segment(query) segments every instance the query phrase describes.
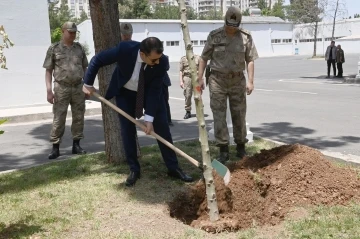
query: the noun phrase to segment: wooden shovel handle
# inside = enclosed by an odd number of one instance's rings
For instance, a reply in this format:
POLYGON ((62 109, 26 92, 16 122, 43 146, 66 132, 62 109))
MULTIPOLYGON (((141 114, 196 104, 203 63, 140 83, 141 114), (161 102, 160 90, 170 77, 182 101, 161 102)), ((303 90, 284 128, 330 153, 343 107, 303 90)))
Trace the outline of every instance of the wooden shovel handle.
MULTIPOLYGON (((103 97, 96 92, 93 92, 92 95, 93 95, 101 101, 116 111, 120 114, 125 117, 143 130, 145 131, 146 128, 145 125, 136 120, 125 112, 103 97)), ((151 135, 173 150, 181 156, 185 158, 197 167, 201 167, 199 162, 176 147, 157 134, 153 131, 151 131, 151 135)))

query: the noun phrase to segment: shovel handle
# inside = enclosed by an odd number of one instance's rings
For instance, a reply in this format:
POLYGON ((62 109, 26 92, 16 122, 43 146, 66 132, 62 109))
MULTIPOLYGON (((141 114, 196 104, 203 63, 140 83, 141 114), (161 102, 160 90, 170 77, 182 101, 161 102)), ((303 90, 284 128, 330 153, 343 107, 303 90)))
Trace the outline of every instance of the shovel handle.
MULTIPOLYGON (((145 125, 136 120, 128 114, 100 95, 96 92, 93 92, 92 95, 93 95, 101 101, 113 109, 126 118, 145 131, 146 128, 145 125)), ((173 150, 181 156, 185 158, 197 167, 201 167, 199 162, 176 147, 157 134, 153 131, 151 131, 151 135, 173 150)))

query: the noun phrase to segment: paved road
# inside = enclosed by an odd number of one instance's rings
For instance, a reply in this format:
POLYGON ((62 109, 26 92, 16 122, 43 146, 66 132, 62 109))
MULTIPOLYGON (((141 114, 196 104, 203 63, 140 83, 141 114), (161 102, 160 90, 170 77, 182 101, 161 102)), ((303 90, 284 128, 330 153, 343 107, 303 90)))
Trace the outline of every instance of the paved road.
MULTIPOLYGON (((348 154, 360 155, 360 112, 359 108, 360 96, 360 85, 343 84, 337 79, 325 79, 326 65, 324 60, 310 60, 302 56, 263 58, 256 61, 256 69, 255 90, 252 95, 248 97, 248 109, 247 120, 250 124, 251 130, 256 135, 287 143, 302 143, 319 149, 348 154)), ((47 162, 47 155, 51 147, 47 141, 51 123, 47 121, 0 127, 7 132, 0 137, 0 171, 29 166, 47 162)), ((181 119, 184 115, 182 90, 178 87, 178 64, 172 62, 170 74, 173 84, 170 88, 170 103, 175 126, 171 128, 174 140, 193 138, 198 137, 198 132, 196 118, 185 120, 181 119)), ((85 131, 86 138, 82 142, 83 147, 90 152, 102 151, 104 147, 101 117, 87 117, 85 131)), ((345 75, 356 75, 358 55, 347 55, 347 62, 344 66, 345 75)), ((70 155, 71 149, 70 125, 68 123, 62 147, 63 159, 70 155)), ((212 122, 212 115, 209 105, 209 95, 207 89, 203 96, 207 123, 209 127, 212 122)), ((156 142, 140 132, 140 140, 142 145, 151 144, 156 142)))

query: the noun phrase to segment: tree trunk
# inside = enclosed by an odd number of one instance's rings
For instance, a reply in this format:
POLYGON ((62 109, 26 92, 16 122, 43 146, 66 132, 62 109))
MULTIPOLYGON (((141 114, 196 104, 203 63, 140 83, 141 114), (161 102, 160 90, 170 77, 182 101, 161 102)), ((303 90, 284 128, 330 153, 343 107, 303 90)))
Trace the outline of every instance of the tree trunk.
POLYGON ((205 119, 204 120, 203 102, 201 96, 201 90, 199 85, 197 81, 197 69, 195 61, 187 22, 186 9, 184 0, 179 0, 179 5, 181 16, 181 24, 186 51, 186 56, 189 63, 191 74, 193 88, 193 92, 196 108, 196 115, 198 120, 200 139, 202 151, 203 165, 207 199, 208 210, 209 210, 210 221, 215 221, 219 219, 219 214, 217 202, 216 198, 215 187, 214 179, 212 174, 213 170, 210 157, 210 153, 208 141, 208 135, 207 135, 205 119))
POLYGON ((333 23, 332 36, 332 40, 334 40, 335 25, 337 14, 338 10, 339 0, 337 0, 336 3, 335 11, 333 19, 333 23))
MULTIPOLYGON (((120 32, 119 17, 118 4, 117 0, 108 0, 104 1, 98 0, 90 0, 90 13, 92 22, 94 46, 96 53, 115 46, 120 42, 120 32)), ((125 162, 125 157, 121 135, 121 131, 118 113, 106 105, 102 103, 102 114, 104 131, 105 145, 105 151, 108 162, 113 163, 125 162)), ((103 67, 99 70, 98 77, 100 94, 104 96, 115 67, 115 64, 107 66, 103 67)), ((116 105, 114 98, 110 101, 116 105)))
POLYGON ((317 53, 317 37, 318 25, 318 21, 315 22, 314 38, 314 46, 313 57, 315 57, 317 53))

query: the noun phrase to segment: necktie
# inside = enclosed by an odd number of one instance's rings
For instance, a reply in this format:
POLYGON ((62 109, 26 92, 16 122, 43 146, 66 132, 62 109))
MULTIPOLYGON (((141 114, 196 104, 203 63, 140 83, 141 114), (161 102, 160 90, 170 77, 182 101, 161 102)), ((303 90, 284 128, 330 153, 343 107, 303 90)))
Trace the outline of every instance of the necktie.
POLYGON ((135 114, 136 118, 140 119, 143 115, 144 99, 144 84, 145 86, 144 77, 144 69, 145 63, 142 63, 141 66, 139 76, 138 87, 137 91, 136 104, 135 114))

